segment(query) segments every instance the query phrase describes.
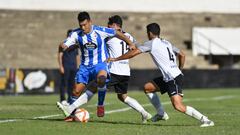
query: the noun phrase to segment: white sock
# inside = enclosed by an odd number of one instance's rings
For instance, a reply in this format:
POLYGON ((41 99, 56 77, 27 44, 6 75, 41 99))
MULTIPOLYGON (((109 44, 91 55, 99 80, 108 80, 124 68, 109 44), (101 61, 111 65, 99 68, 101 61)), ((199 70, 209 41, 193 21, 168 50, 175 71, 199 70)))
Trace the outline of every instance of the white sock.
POLYGON ((128 96, 127 96, 124 101, 125 103, 134 109, 142 114, 146 114, 147 113, 143 107, 139 104, 139 102, 132 98, 128 96))
POLYGON ((164 110, 163 106, 162 106, 159 98, 156 92, 152 92, 154 93, 146 93, 147 96, 152 104, 155 108, 157 112, 157 114, 161 115, 162 117, 164 114, 164 110))
POLYGON ((185 114, 189 115, 189 116, 193 117, 198 120, 202 122, 204 121, 208 121, 208 118, 192 107, 190 106, 186 106, 186 110, 185 114))
POLYGON ((80 96, 74 103, 69 106, 69 109, 71 112, 82 105, 88 102, 93 96, 94 94, 90 91, 88 90, 80 96))

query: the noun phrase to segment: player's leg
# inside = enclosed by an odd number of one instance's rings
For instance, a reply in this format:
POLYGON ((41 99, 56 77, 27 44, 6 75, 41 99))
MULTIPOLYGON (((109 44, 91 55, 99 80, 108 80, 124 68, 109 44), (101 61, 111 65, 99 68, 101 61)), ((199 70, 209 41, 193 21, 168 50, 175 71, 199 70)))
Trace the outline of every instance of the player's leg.
POLYGON ((83 65, 81 65, 79 70, 76 75, 76 86, 73 93, 73 96, 78 97, 76 101, 72 103, 69 107, 71 110, 77 108, 81 106, 89 101, 96 91, 96 84, 94 80, 92 81, 91 73, 91 69, 83 65), (82 92, 86 89, 86 85, 87 83, 89 87, 88 88, 82 95, 82 92))
MULTIPOLYGON (((73 92, 73 96, 78 97, 77 100, 76 100, 70 105, 68 106, 60 104, 62 103, 57 102, 58 107, 63 111, 66 116, 68 116, 77 108, 83 104, 86 103, 86 96, 84 95, 83 95, 80 97, 79 97, 82 92, 86 89, 86 84, 88 84, 89 80, 89 71, 85 66, 81 65, 79 70, 76 75, 76 81, 75 88, 73 92)), ((93 94, 91 96, 91 92, 90 94, 91 97, 93 94)), ((88 96, 90 95, 87 95, 87 97, 88 96)))
POLYGON ((81 65, 78 71, 75 76, 73 91, 71 92, 71 96, 69 98, 69 104, 71 104, 77 100, 80 96, 82 93, 84 89, 83 90, 81 85, 77 85, 81 83, 86 84, 88 84, 89 78, 89 72, 86 67, 81 65))
POLYGON ((144 85, 144 91, 147 96, 149 100, 152 104, 156 110, 157 112, 157 113, 152 119, 153 123, 154 122, 161 120, 168 120, 169 118, 168 114, 165 112, 160 100, 159 97, 156 92, 157 92, 157 89, 165 89, 163 83, 162 85, 162 80, 160 76, 159 78, 152 79, 154 80, 150 82, 149 82, 144 85), (160 87, 162 88, 159 88, 160 87))
POLYGON ((173 95, 175 96, 171 96, 171 100, 172 104, 176 110, 186 114, 187 115, 192 117, 198 120, 202 123, 201 127, 203 127, 214 126, 214 122, 210 120, 204 115, 198 111, 194 108, 190 106, 185 106, 182 102, 182 97, 179 95, 173 95))
POLYGON ((181 85, 182 87, 182 76, 178 76, 176 79, 167 83, 168 85, 169 90, 168 93, 170 97, 173 107, 178 111, 186 114, 187 115, 192 117, 198 120, 202 123, 201 127, 203 127, 214 126, 214 122, 210 120, 204 115, 202 114, 194 108, 193 107, 184 105, 182 101, 183 97, 182 90, 181 85))
MULTIPOLYGON (((73 111, 78 107, 79 107, 80 101, 81 101, 80 97, 70 105, 64 105, 59 102, 57 102, 58 107, 64 112, 65 116, 70 116, 73 111)), ((76 84, 76 88, 75 91, 82 91, 86 88, 85 84, 81 83, 77 83, 79 84, 76 84)))
POLYGON ((97 86, 98 92, 98 100, 97 115, 99 117, 103 117, 104 115, 104 104, 106 92, 107 89, 106 86, 107 72, 105 70, 101 70, 98 72, 97 79, 97 84, 98 88, 97 86))
MULTIPOLYGON (((84 93, 79 96, 79 98, 77 98, 75 102, 74 101, 70 107, 73 106, 73 108, 78 108, 83 105, 89 102, 94 95, 97 91, 97 86, 95 81, 93 81, 89 83, 84 93)), ((73 121, 73 119, 72 115, 70 116, 65 118, 65 121, 73 121)))
POLYGON ((108 81, 108 76, 109 72, 107 63, 103 62, 104 63, 100 63, 95 66, 95 70, 98 90, 98 99, 97 116, 99 117, 103 117, 105 112, 104 109, 104 103, 106 92, 107 89, 106 84, 108 81))
POLYGON ((127 93, 128 86, 129 76, 123 76, 112 74, 111 73, 111 77, 110 86, 112 83, 114 88, 117 95, 118 99, 132 108, 141 114, 142 116, 143 123, 144 123, 152 117, 151 114, 148 113, 142 106, 143 105, 140 105, 138 101, 133 98, 128 96, 127 93))

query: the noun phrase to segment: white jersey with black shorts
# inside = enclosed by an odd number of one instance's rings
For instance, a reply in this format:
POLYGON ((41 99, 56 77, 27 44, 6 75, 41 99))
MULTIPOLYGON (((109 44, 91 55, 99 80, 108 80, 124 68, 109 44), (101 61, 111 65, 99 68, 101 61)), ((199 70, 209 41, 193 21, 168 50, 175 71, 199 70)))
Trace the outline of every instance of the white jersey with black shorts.
MULTIPOLYGON (((114 87, 116 93, 122 94, 126 94, 127 93, 129 77, 130 77, 130 70, 129 61, 127 58, 126 60, 122 60, 110 63, 110 69, 111 79, 109 83, 108 84, 109 87, 114 87)), ((110 57, 112 58, 116 58, 128 52, 129 48, 129 47, 126 42, 116 37, 112 37, 107 40, 107 43, 110 57)), ((135 40, 129 33, 123 32, 125 36, 127 36, 133 43, 137 42, 135 40)))
POLYGON ((162 73, 162 77, 160 77, 153 79, 153 82, 159 87, 162 94, 168 91, 168 95, 171 96, 178 94, 182 96, 182 85, 183 75, 181 71, 178 67, 176 60, 176 56, 175 54, 180 52, 180 50, 173 46, 169 41, 163 39, 157 38, 155 38, 151 40, 146 42, 142 45, 137 48, 142 52, 149 52, 151 55, 154 62, 161 72, 162 73))

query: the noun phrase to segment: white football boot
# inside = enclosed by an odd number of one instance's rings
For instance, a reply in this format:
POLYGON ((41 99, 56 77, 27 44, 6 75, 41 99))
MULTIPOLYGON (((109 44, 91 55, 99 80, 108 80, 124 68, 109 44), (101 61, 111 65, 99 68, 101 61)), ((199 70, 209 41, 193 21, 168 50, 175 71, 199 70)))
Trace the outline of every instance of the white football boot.
POLYGON ((142 123, 146 123, 147 121, 151 120, 152 116, 151 114, 147 113, 143 114, 142 115, 142 123))
POLYGON ((66 117, 70 116, 72 112, 70 111, 68 107, 70 105, 64 105, 59 102, 57 102, 58 109, 59 107, 63 112, 66 117))
POLYGON ((214 126, 214 122, 210 120, 202 122, 203 123, 199 126, 202 127, 207 127, 214 126))

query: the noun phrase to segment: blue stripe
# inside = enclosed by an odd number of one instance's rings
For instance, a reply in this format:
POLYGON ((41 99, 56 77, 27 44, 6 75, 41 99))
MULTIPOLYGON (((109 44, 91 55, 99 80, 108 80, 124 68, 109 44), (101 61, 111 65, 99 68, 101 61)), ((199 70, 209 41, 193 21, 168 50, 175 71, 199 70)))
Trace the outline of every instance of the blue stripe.
POLYGON ((109 57, 109 53, 107 47, 106 42, 104 42, 104 48, 106 59, 110 58, 109 57))
MULTIPOLYGON (((88 50, 89 56, 89 64, 87 65, 93 65, 93 56, 94 58, 93 54, 93 50, 88 50)), ((88 42, 92 42, 91 35, 90 34, 86 34, 88 42)))
POLYGON ((98 63, 101 63, 102 61, 102 44, 103 46, 102 41, 100 34, 99 33, 95 33, 97 34, 97 38, 98 50, 98 63))
POLYGON ((81 51, 81 63, 83 64, 85 62, 84 51, 83 40, 81 36, 78 36, 79 47, 81 51))

